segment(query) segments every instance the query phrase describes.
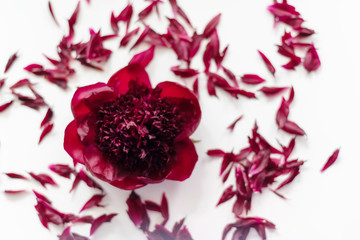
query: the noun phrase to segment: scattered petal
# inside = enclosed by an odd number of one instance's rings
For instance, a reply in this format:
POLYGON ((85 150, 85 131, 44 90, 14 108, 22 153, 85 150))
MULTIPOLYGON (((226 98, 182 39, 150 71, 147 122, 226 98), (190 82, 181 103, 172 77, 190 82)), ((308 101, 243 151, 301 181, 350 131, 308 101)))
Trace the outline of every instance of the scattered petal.
POLYGON ((268 58, 259 50, 258 51, 258 52, 263 60, 268 69, 272 74, 272 75, 276 75, 275 74, 276 71, 274 67, 268 58))
POLYGON ((80 211, 81 212, 85 210, 96 206, 97 207, 104 207, 104 206, 100 204, 102 200, 102 199, 106 196, 102 194, 98 194, 93 196, 84 204, 84 205, 80 211))
POLYGON ((112 214, 107 215, 105 214, 95 219, 94 220, 91 225, 90 234, 90 236, 93 235, 94 232, 104 223, 109 222, 111 221, 113 217, 117 216, 118 215, 114 213, 112 214))
POLYGON ((9 70, 17 58, 17 56, 18 58, 17 53, 13 53, 15 54, 11 55, 6 65, 4 72, 5 73, 9 70))
POLYGON ((229 127, 228 125, 228 129, 231 131, 233 131, 235 126, 243 117, 243 115, 241 115, 236 119, 235 120, 229 127))
POLYGON ((327 161, 321 170, 321 172, 323 172, 328 168, 337 160, 340 150, 341 149, 336 149, 333 154, 329 157, 327 161))
POLYGON ((51 123, 47 123, 44 127, 44 128, 39 139, 39 142, 38 143, 40 144, 45 136, 46 136, 50 133, 53 128, 53 124, 51 123))
POLYGON ((241 78, 242 82, 246 83, 247 84, 252 84, 254 85, 259 84, 265 82, 265 79, 262 78, 257 75, 253 74, 244 74, 241 78))
POLYGON ((266 95, 267 96, 272 96, 277 95, 284 91, 288 89, 290 87, 267 87, 266 86, 262 87, 259 91, 260 91, 266 95))
POLYGON ((58 186, 57 184, 49 175, 45 174, 37 174, 30 172, 29 175, 34 179, 40 183, 45 189, 47 184, 54 186, 58 186))
POLYGON ((68 178, 68 180, 73 172, 74 174, 74 169, 73 169, 67 165, 61 164, 51 164, 53 165, 49 165, 49 169, 59 175, 65 178, 68 178))
POLYGON ((220 21, 221 15, 222 14, 219 14, 215 16, 207 25, 204 30, 203 34, 205 38, 206 38, 210 37, 215 30, 220 21))
POLYGON ((10 178, 17 179, 28 180, 28 178, 20 174, 14 173, 4 173, 10 178))
POLYGON ((13 104, 14 101, 10 101, 10 102, 0 105, 0 112, 3 112, 4 111, 13 104))
POLYGON ((312 48, 309 48, 305 56, 304 61, 304 65, 305 69, 309 72, 317 70, 320 66, 321 65, 319 57, 317 52, 314 46, 310 47, 312 48))

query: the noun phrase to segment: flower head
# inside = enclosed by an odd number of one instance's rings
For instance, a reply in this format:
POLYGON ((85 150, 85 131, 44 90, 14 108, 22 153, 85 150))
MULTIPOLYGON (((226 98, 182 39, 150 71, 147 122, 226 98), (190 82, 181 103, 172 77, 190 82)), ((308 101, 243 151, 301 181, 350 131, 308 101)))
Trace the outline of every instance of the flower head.
POLYGON ((93 175, 117 187, 124 189, 135 189, 150 183, 160 182, 166 179, 182 181, 190 176, 198 158, 194 145, 189 137, 195 130, 200 122, 201 112, 197 98, 190 90, 178 84, 171 82, 162 82, 152 89, 147 73, 140 64, 130 64, 113 75, 107 84, 99 83, 77 89, 73 97, 71 105, 74 119, 67 127, 65 133, 64 148, 76 163, 84 164, 93 175))

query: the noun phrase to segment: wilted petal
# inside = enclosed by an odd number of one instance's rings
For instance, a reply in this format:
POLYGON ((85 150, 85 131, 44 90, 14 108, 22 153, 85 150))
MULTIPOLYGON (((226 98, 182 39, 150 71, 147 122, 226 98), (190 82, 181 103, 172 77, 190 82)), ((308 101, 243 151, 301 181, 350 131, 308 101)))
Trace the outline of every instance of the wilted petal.
POLYGON ((67 165, 61 164, 51 164, 50 166, 49 164, 49 169, 59 175, 65 178, 70 178, 71 174, 74 173, 74 169, 73 169, 67 165))
POLYGON ((47 136, 51 131, 53 127, 53 124, 52 123, 48 123, 44 125, 44 128, 39 139, 39 142, 38 143, 40 144, 45 136, 47 136))
POLYGON ((217 206, 229 200, 235 196, 236 192, 234 190, 233 192, 233 187, 232 185, 230 186, 224 190, 224 191, 219 201, 216 206, 217 206))

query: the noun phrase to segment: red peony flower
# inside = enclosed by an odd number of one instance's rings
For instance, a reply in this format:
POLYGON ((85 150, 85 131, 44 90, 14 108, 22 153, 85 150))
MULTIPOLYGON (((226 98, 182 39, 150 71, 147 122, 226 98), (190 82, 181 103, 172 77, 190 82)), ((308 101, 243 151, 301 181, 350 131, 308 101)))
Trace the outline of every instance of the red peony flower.
POLYGON ((157 183, 166 179, 182 181, 188 178, 191 174, 198 158, 193 142, 189 138, 199 124, 201 117, 201 110, 196 96, 188 89, 176 83, 170 82, 162 82, 153 89, 145 70, 140 64, 130 64, 113 75, 107 83, 100 83, 78 88, 73 97, 71 104, 74 119, 67 127, 65 131, 64 148, 73 159, 75 164, 79 163, 85 165, 90 172, 100 179, 122 189, 135 189, 150 183, 157 183))

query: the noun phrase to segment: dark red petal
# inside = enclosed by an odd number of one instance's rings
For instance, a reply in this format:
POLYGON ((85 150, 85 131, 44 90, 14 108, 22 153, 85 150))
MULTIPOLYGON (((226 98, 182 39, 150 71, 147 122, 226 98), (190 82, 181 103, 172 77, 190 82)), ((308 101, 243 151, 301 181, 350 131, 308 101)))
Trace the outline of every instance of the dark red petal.
POLYGON ((222 150, 218 149, 214 149, 212 150, 208 150, 207 155, 213 157, 224 157, 226 153, 222 150))
POLYGON ((4 86, 6 79, 7 78, 4 78, 0 79, 0 89, 4 86))
POLYGON ((277 112, 276 118, 276 122, 279 127, 279 128, 283 128, 284 125, 287 120, 289 113, 289 103, 283 98, 282 97, 282 102, 277 112))
POLYGON ((6 65, 4 72, 5 73, 8 71, 13 64, 17 58, 17 56, 18 58, 17 53, 15 53, 11 55, 6 65))
POLYGON ((59 175, 65 178, 70 178, 71 174, 74 173, 74 169, 73 169, 67 165, 61 164, 51 164, 53 165, 49 165, 49 169, 59 175))
POLYGON ((240 115, 239 117, 235 119, 235 120, 232 124, 228 126, 228 129, 231 131, 233 131, 235 126, 243 117, 243 115, 240 115))
POLYGON ((36 64, 31 64, 27 66, 24 69, 29 72, 33 73, 33 74, 41 76, 41 75, 45 75, 46 73, 42 65, 36 64))
POLYGON ((140 198, 133 190, 126 202, 128 207, 127 214, 128 212, 129 217, 136 227, 140 228, 141 230, 145 232, 149 230, 150 220, 145 207, 140 198))
POLYGON ((80 1, 79 1, 72 15, 68 21, 70 28, 73 29, 73 27, 75 24, 77 20, 78 14, 80 10, 80 1))
POLYGON ((198 82, 198 78, 196 78, 193 84, 193 91, 195 95, 199 98, 198 82))
POLYGON ((262 78, 257 75, 253 74, 244 74, 241 78, 242 82, 246 83, 247 84, 259 84, 265 82, 265 79, 262 78))
POLYGON ((118 215, 114 213, 112 214, 107 215, 105 214, 97 218, 92 222, 90 232, 90 236, 93 235, 94 232, 104 223, 109 222, 111 221, 113 217, 117 216, 118 215))
POLYGON ((137 34, 140 28, 138 26, 137 28, 127 33, 122 39, 120 43, 120 47, 124 47, 127 46, 127 45, 132 38, 133 37, 137 34))
POLYGON ((314 46, 312 46, 307 52, 304 59, 304 65, 305 69, 309 72, 317 70, 320 67, 321 63, 317 52, 314 46))
POLYGON ((161 213, 164 219, 162 223, 162 225, 165 225, 167 222, 169 218, 169 216, 168 201, 165 194, 166 193, 163 193, 161 203, 161 213))
POLYGON ((188 78, 193 77, 199 74, 199 71, 191 68, 188 68, 182 69, 178 66, 173 66, 175 67, 171 67, 171 71, 173 71, 175 75, 179 76, 183 78, 188 78))
POLYGON ((11 106, 11 104, 15 101, 10 101, 10 102, 0 105, 0 112, 2 112, 6 110, 7 108, 11 106))
POLYGON ((104 207, 101 203, 102 199, 106 196, 102 194, 98 194, 93 196, 84 204, 84 205, 80 211, 81 212, 85 210, 96 206, 97 207, 104 207))
POLYGON ((57 26, 59 26, 59 24, 54 14, 51 2, 49 1, 48 5, 50 13, 53 19, 57 26))
POLYGON ((129 64, 138 64, 142 66, 144 68, 150 63, 153 58, 154 54, 155 46, 151 46, 150 48, 142 52, 137 54, 130 60, 129 64))
POLYGON ((64 143, 64 148, 67 153, 71 156, 73 160, 75 165, 78 163, 84 164, 84 154, 83 152, 85 147, 81 142, 77 133, 77 126, 75 120, 71 122, 68 125, 65 130, 64 143))
POLYGON ((114 100, 115 96, 112 89, 104 83, 97 83, 95 84, 86 86, 78 88, 74 94, 71 104, 71 109, 75 119, 78 119, 89 113, 92 110, 88 107, 94 102, 94 104, 99 104, 110 101, 114 100))
POLYGON ((114 91, 116 96, 118 95, 127 93, 127 92, 129 88, 129 82, 133 80, 133 81, 137 81, 139 85, 144 85, 149 88, 151 88, 151 84, 147 73, 143 67, 144 66, 142 66, 138 64, 130 64, 117 72, 109 79, 108 84, 114 91))
POLYGON ((114 33, 117 34, 118 34, 119 30, 118 21, 114 14, 114 12, 112 12, 111 15, 110 21, 111 27, 114 33))
POLYGON ((50 122, 53 116, 53 110, 52 112, 51 108, 48 108, 48 110, 43 120, 44 121, 42 121, 40 126, 42 127, 46 124, 50 122))
POLYGON ((143 20, 148 16, 149 16, 155 6, 154 2, 151 3, 144 9, 138 14, 139 20, 143 20))
POLYGON ((197 98, 194 93, 187 88, 179 84, 173 82, 169 82, 165 81, 158 84, 156 87, 162 89, 160 97, 164 98, 175 99, 174 103, 181 109, 188 122, 185 122, 184 130, 177 138, 178 140, 190 136, 196 129, 200 122, 201 118, 201 111, 199 103, 197 98), (183 99, 190 100, 191 104, 182 104, 183 99))
POLYGON ((18 179, 27 180, 29 179, 24 176, 20 174, 14 173, 5 173, 9 178, 18 179))
POLYGON ((146 27, 135 43, 130 49, 131 50, 140 44, 144 41, 149 32, 150 28, 151 27, 147 26, 146 27))
POLYGON ((272 75, 276 75, 275 74, 276 71, 274 67, 268 58, 259 50, 258 49, 258 53, 259 53, 261 57, 268 69, 272 74, 272 75))
POLYGON ((7 194, 12 194, 10 195, 15 194, 19 194, 27 192, 27 190, 4 190, 4 193, 7 194))
POLYGON ((329 157, 327 161, 321 170, 321 172, 325 171, 328 168, 337 160, 340 149, 336 149, 333 154, 329 157))
POLYGON ((46 188, 46 186, 47 184, 55 186, 59 186, 57 184, 49 175, 45 174, 35 174, 31 172, 28 174, 34 179, 39 182, 42 186, 46 188))
POLYGON ((219 23, 220 22, 221 14, 219 14, 215 16, 207 25, 204 30, 203 34, 205 38, 211 37, 210 36, 214 31, 219 23))
POLYGON ((190 139, 185 139, 183 140, 174 144, 175 155, 173 158, 173 167, 167 179, 173 180, 182 181, 190 177, 191 174, 193 170, 198 159, 198 155, 197 155, 195 147, 193 143, 190 139))
POLYGON ((95 188, 100 190, 103 191, 102 187, 94 180, 85 173, 83 169, 81 169, 78 174, 77 174, 73 184, 72 190, 71 188, 70 193, 77 185, 80 181, 83 181, 87 186, 91 188, 95 188))
POLYGON ((48 202, 46 203, 51 204, 51 201, 43 195, 39 193, 34 190, 33 191, 33 192, 35 195, 37 199, 41 199, 43 201, 48 202))
POLYGON ((53 127, 53 124, 51 123, 47 123, 44 127, 44 128, 39 139, 38 145, 39 144, 40 144, 45 136, 47 136, 51 131, 53 127))
POLYGON ((273 96, 278 94, 284 91, 285 90, 286 90, 290 87, 263 87, 258 91, 260 91, 266 95, 267 96, 273 96))
POLYGON ((70 222, 73 223, 86 223, 91 224, 94 220, 95 219, 91 216, 83 216, 81 217, 77 217, 70 222))
POLYGON ((219 201, 216 206, 218 206, 223 203, 231 199, 231 198, 235 196, 236 192, 234 190, 233 192, 233 187, 232 185, 230 186, 224 190, 224 191, 219 201))
POLYGON ((287 120, 284 125, 281 129, 289 133, 302 136, 303 135, 305 135, 305 133, 303 129, 302 129, 294 122, 287 120))

